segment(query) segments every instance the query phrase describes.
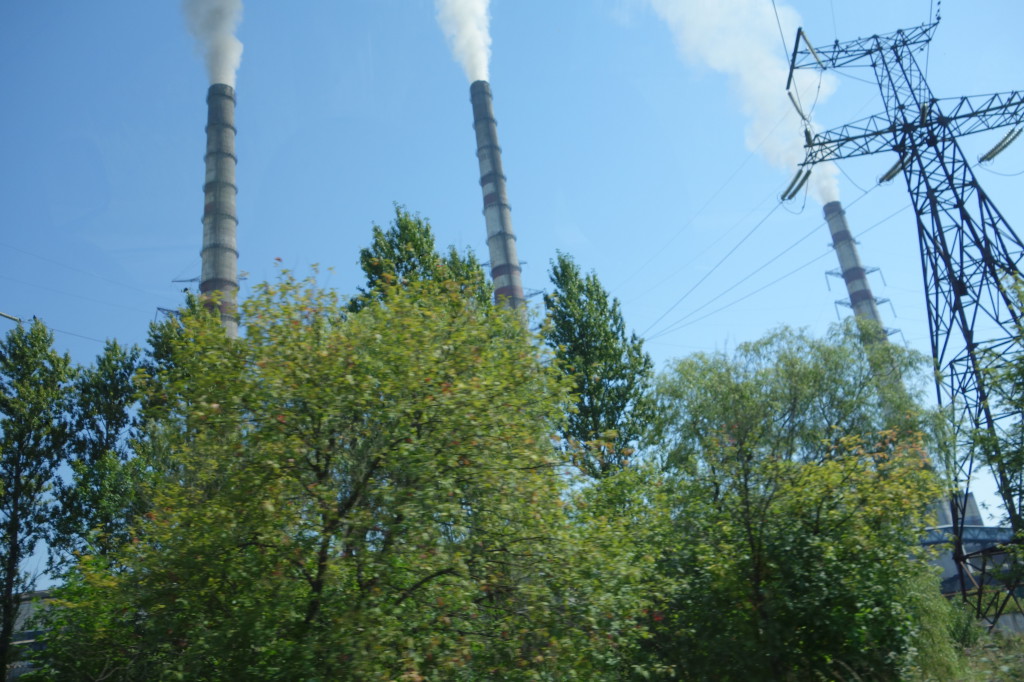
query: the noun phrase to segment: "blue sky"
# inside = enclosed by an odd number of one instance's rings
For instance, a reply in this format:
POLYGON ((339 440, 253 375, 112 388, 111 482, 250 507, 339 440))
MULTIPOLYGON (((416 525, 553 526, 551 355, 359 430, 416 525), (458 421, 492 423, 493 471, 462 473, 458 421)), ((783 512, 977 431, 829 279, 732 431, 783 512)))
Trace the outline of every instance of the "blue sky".
MULTIPOLYGON (((621 299, 628 325, 646 336, 658 366, 693 351, 732 348, 783 323, 820 333, 850 311, 835 304, 846 292, 824 273, 837 267, 819 203, 803 196, 771 212, 792 174, 769 163, 747 145, 749 119, 731 78, 682 55, 670 29, 645 0, 492 0, 491 83, 525 287, 544 290, 549 260, 560 250, 570 253, 621 299)), ((199 275, 207 72, 176 1, 0 2, 0 202, 2 206, 0 311, 23 317, 39 316, 57 331, 57 345, 87 363, 107 337, 141 343, 158 307, 177 307, 185 279, 199 275)), ((239 264, 251 283, 274 277, 275 258, 301 272, 314 262, 334 269, 324 280, 346 293, 359 286, 358 250, 369 241, 371 223, 386 224, 396 201, 430 219, 440 245, 453 244, 487 257, 467 83, 437 24, 432 0, 305 0, 286 3, 249 1, 237 34, 245 46, 237 81, 239 264)), ((895 339, 927 352, 928 336, 913 218, 903 180, 870 190, 895 157, 881 156, 843 163, 839 187, 863 262, 882 270, 870 278, 887 325, 902 330, 895 339)), ((1018 0, 946 0, 927 62, 931 88, 939 98, 1018 89, 1024 52, 1018 33, 1024 9, 1018 0)), ((818 45, 923 24, 936 11, 933 0, 791 0, 778 7, 797 12, 812 41, 818 45)), ((836 78, 836 93, 813 109, 818 126, 829 129, 883 109, 869 69, 836 78)), ((1020 191, 1024 144, 1018 144, 976 175, 1012 225, 1024 219, 1020 191)), ((963 140, 970 160, 994 145, 1002 133, 992 131, 963 140)), ((790 29, 774 49, 783 58, 793 44, 790 29)), ((740 39, 732 54, 745 54, 740 39)))

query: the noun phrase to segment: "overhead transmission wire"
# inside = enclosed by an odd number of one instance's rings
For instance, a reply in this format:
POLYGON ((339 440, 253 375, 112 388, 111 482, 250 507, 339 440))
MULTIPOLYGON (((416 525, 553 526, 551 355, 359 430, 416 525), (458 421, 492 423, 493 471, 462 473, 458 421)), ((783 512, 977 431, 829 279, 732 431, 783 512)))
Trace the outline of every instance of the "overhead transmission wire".
POLYGON ((118 308, 135 312, 140 312, 145 313, 148 312, 137 308, 112 301, 99 299, 69 292, 43 285, 35 284, 5 275, 0 275, 1 279, 31 287, 38 290, 46 291, 63 296, 75 298, 97 304, 118 308))
MULTIPOLYGON (((0 243, 0 247, 26 255, 65 269, 115 285, 121 288, 133 290, 151 296, 151 292, 135 286, 97 274, 88 270, 83 269, 8 243, 0 243)), ((33 288, 98 304, 136 312, 149 312, 131 306, 69 292, 39 284, 35 284, 5 275, 0 275, 0 279, 28 286, 33 288)), ((53 332, 103 344, 105 340, 54 327, 47 324, 47 329, 53 332)), ((29 319, 21 315, 22 320, 29 319)))
POLYGON ((976 167, 978 167, 987 172, 997 176, 1006 177, 1015 177, 1019 176, 1024 175, 1024 170, 1016 172, 1011 173, 1007 173, 999 172, 980 165, 976 167))
MULTIPOLYGON (((670 244, 695 222, 708 207, 714 204, 718 196, 730 185, 733 180, 754 156, 756 151, 768 140, 775 131, 785 120, 784 115, 760 142, 747 155, 744 159, 719 186, 690 218, 658 249, 653 251, 651 256, 624 280, 628 283, 640 273, 661 254, 665 252, 670 244)), ((678 270, 667 276, 666 280, 676 274, 678 270)), ((640 293, 647 293, 649 289, 640 293)), ((655 288, 659 285, 655 285, 650 288, 655 288)), ((616 290, 621 288, 620 284, 616 290)))
MULTIPOLYGON (((766 215, 728 252, 699 280, 678 299, 660 316, 641 333, 642 337, 653 328, 684 300, 709 277, 744 243, 754 234, 784 202, 778 201, 766 215)), ((704 209, 711 204, 718 195, 753 155, 753 150, 743 162, 715 192, 711 197, 686 224, 672 236, 659 252, 663 250, 697 218, 704 209)), ((788 61, 789 57, 784 33, 775 0, 771 0, 780 37, 781 45, 785 61, 788 61)), ((820 99, 824 76, 822 72, 819 76, 814 98, 810 111, 806 114, 801 114, 805 124, 809 128, 809 119, 820 99)), ((808 233, 780 254, 750 274, 758 272, 811 235, 813 233, 808 233)), ((782 117, 768 134, 760 141, 755 150, 764 144, 785 120, 788 114, 782 117)), ((644 293, 658 287, 676 274, 678 269, 662 280, 643 292, 644 293)), ((636 274, 644 269, 657 255, 653 255, 627 279, 632 279, 636 274)), ((803 107, 800 101, 799 88, 794 88, 798 108, 802 113, 803 107)), ((868 192, 853 183, 859 189, 864 193, 856 200, 850 204, 851 206, 868 192)), ((737 286, 737 284, 703 306, 704 307, 737 286)), ((721 238, 711 244, 709 248, 718 242, 721 238)), ((667 332, 661 332, 653 338, 667 332)), ((850 177, 840 169, 846 177, 850 177)), ((820 224, 814 230, 820 229, 820 224)), ((725 234, 731 232, 731 228, 725 234)))
POLYGON ((688 319, 693 315, 720 299, 778 260, 805 240, 818 233, 821 227, 819 222, 813 229, 802 236, 782 251, 767 261, 731 286, 723 290, 717 295, 710 299, 702 305, 695 308, 682 318, 673 323, 667 328, 647 338, 654 338, 674 331, 676 325, 688 319))
MULTIPOLYGON (((829 255, 832 247, 812 259, 758 288, 730 302, 695 319, 690 319, 695 314, 737 287, 750 280, 756 274, 804 241, 820 229, 826 223, 818 223, 813 230, 802 236, 784 250, 755 270, 749 273, 740 280, 706 303, 655 334, 644 337, 646 341, 650 341, 682 329, 724 311, 782 281, 829 255)), ((857 234, 856 237, 860 237, 895 217, 909 208, 909 204, 904 206, 857 234)), ((847 204, 846 208, 852 207, 877 187, 877 185, 865 191, 853 201, 847 204)))
POLYGON ((53 327, 47 324, 46 327, 51 331, 95 342, 105 344, 107 341, 96 338, 60 329, 53 327))
POLYGON ((788 61, 789 57, 789 53, 784 33, 775 0, 772 0, 772 5, 782 45, 782 49, 785 61, 788 61))
MULTIPOLYGON (((740 281, 728 288, 720 294, 706 303, 686 314, 664 330, 645 338, 649 340, 672 332, 691 323, 684 325, 679 324, 684 323, 696 312, 706 307, 737 287, 745 282, 750 280, 756 274, 785 254, 791 251, 801 243, 809 238, 826 223, 820 222, 814 226, 814 229, 808 232, 794 243, 784 249, 778 254, 756 269, 745 275, 740 281)), ((826 250, 822 255, 817 257, 794 270, 783 275, 779 279, 769 283, 766 287, 785 278, 829 254, 826 250)), ((858 235, 863 235, 908 208, 905 206, 889 216, 858 233, 858 235)), ((861 195, 847 205, 846 208, 850 208, 857 205, 860 201, 880 185, 874 185, 868 189, 862 191, 861 195)), ((714 314, 714 312, 718 312, 763 290, 763 288, 751 294, 746 295, 709 314, 714 314)), ((644 332, 645 333, 667 315, 663 314, 654 324, 649 326, 644 332)), ((772 214, 770 213, 760 220, 763 222, 772 214)), ((700 281, 707 279, 707 276, 700 281)))
MULTIPOLYGON (((40 321, 45 325, 47 330, 88 340, 100 343, 106 343, 106 341, 92 337, 56 328, 49 325, 40 318, 32 315, 31 319, 40 321)), ((29 318, 25 317, 21 317, 0 312, 0 316, 19 325, 26 323, 29 318)))
POLYGON ((702 256, 719 243, 735 230, 739 226, 743 225, 749 216, 759 210, 766 201, 775 197, 776 193, 773 192, 726 229, 715 239, 702 250, 692 258, 682 265, 670 272, 664 277, 627 300, 631 301, 644 296, 651 291, 661 288, 665 283, 674 278, 683 270, 693 265, 693 263, 699 261, 702 256))
POLYGON ((736 244, 702 277, 694 284, 661 315, 639 335, 644 338, 648 331, 655 326, 690 295, 693 291, 705 281, 741 246, 775 213, 782 204, 779 200, 767 214, 756 223, 750 231, 736 244))
MULTIPOLYGON (((643 336, 654 327, 682 302, 699 286, 709 277, 741 246, 772 216, 784 203, 781 201, 776 201, 776 203, 768 213, 755 224, 753 228, 744 235, 712 268, 688 290, 667 310, 646 328, 640 335, 643 336)), ((759 147, 767 141, 778 127, 784 122, 788 114, 785 114, 776 124, 773 128, 761 141, 758 146, 759 147)), ((676 270, 658 284, 657 284, 650 288, 655 288, 674 275, 679 270, 676 270)), ((746 160, 745 158, 744 165, 750 157, 749 154, 746 160)), ((781 24, 780 26, 780 36, 781 34, 781 24)), ((721 191, 721 187, 716 194, 721 191)), ((725 233, 731 232, 731 229, 725 233)), ((820 89, 820 82, 819 84, 819 91, 820 89)), ((709 204, 705 204, 706 207, 709 204)), ((815 103, 817 100, 816 96, 815 103)))
POLYGON ((150 292, 123 282, 118 281, 51 258, 7 243, 0 243, 0 247, 18 252, 71 271, 86 275, 117 286, 123 288, 132 289, 141 293, 150 294, 150 292))

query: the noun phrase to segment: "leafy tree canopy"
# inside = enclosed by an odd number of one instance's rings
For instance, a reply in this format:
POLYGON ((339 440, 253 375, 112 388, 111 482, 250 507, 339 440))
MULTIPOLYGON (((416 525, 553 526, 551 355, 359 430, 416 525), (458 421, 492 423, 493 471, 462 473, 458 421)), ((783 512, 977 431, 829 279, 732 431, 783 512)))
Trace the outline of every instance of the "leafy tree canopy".
POLYGON ((584 543, 605 536, 603 531, 584 532, 568 522, 565 486, 549 438, 567 399, 565 381, 549 369, 515 313, 465 300, 458 283, 380 284, 386 304, 370 301, 352 314, 334 293, 285 273, 278 284, 261 286, 241 308, 245 335, 229 341, 209 314, 185 315, 178 335, 166 339, 171 360, 145 380, 149 421, 145 427, 162 445, 151 490, 152 509, 133 526, 133 540, 114 556, 84 556, 61 596, 74 608, 53 608, 46 675, 90 680, 112 670, 124 680, 176 676, 192 679, 618 679, 627 652, 640 633, 632 619, 629 571, 617 559, 598 561, 584 543))
POLYGON ((677 467, 713 448, 725 446, 771 458, 816 461, 828 456, 830 446, 845 437, 861 435, 869 439, 885 429, 914 433, 921 428, 922 411, 913 399, 914 391, 890 381, 877 382, 873 365, 892 367, 909 382, 913 382, 927 362, 921 355, 891 344, 876 344, 866 347, 861 343, 859 330, 852 322, 833 328, 826 339, 818 339, 784 327, 755 342, 741 344, 734 353, 699 353, 678 361, 658 380, 658 440, 665 456, 677 467))
POLYGON ((380 296, 390 285, 427 281, 456 283, 471 298, 481 304, 489 303, 493 294, 490 285, 486 282, 481 265, 471 250, 462 255, 452 245, 443 257, 437 251, 432 230, 428 221, 396 204, 394 217, 387 230, 374 224, 371 246, 360 250, 360 265, 366 277, 366 287, 359 290, 363 297, 352 301, 353 310, 358 308, 366 297, 380 296))
POLYGON ((550 278, 555 290, 544 298, 549 320, 543 332, 544 341, 552 348, 562 370, 574 380, 578 403, 568 416, 562 435, 576 452, 580 467, 592 476, 601 477, 619 470, 627 463, 633 451, 642 444, 652 415, 648 394, 652 377, 653 363, 636 334, 627 334, 618 300, 610 297, 594 273, 583 274, 570 256, 560 253, 551 265, 550 278))
POLYGON ((50 494, 58 468, 66 459, 65 449, 71 435, 66 415, 69 406, 68 393, 74 373, 69 357, 53 350, 53 336, 41 321, 33 320, 31 324, 14 327, 0 342, 0 492, 0 664, 4 669, 14 659, 11 645, 15 618, 19 607, 19 593, 32 590, 36 577, 24 570, 23 561, 32 556, 37 547, 49 534, 56 509, 50 494))
MULTIPOLYGON (((854 326, 838 329, 825 341, 784 329, 753 343, 741 345, 734 354, 698 354, 679 361, 659 379, 658 392, 670 509, 671 524, 659 544, 667 594, 649 647, 658 659, 701 679, 899 679, 917 674, 925 679, 949 679, 959 668, 948 626, 954 618, 938 591, 938 578, 922 559, 916 542, 941 491, 929 465, 912 406, 891 407, 908 394, 901 389, 892 397, 871 376, 871 364, 854 326), (896 423, 889 422, 893 415, 906 414, 896 423)), ((896 348, 881 348, 910 375, 918 359, 896 348)))

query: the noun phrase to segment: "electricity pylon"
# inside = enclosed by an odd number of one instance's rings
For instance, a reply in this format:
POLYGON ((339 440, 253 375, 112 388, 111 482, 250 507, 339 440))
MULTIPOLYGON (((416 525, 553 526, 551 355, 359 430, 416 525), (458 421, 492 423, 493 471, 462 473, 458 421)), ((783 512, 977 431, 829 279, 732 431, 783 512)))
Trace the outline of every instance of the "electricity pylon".
POLYGON ((939 371, 936 382, 939 404, 953 412, 956 490, 951 499, 953 549, 962 597, 971 603, 977 616, 994 624, 1022 584, 1009 553, 991 549, 970 553, 964 549, 964 525, 969 485, 979 441, 986 442, 986 461, 990 463, 1014 534, 1024 531, 1023 472, 1007 466, 998 452, 1000 435, 1017 415, 1006 414, 989 389, 985 369, 995 358, 1013 355, 1021 312, 1008 288, 1019 274, 1024 244, 980 187, 956 139, 962 135, 1018 124, 1024 119, 1024 96, 1019 92, 938 100, 934 97, 914 56, 929 43, 939 22, 814 49, 800 29, 794 46, 789 83, 795 69, 827 69, 871 65, 885 105, 885 112, 817 135, 808 134, 806 166, 887 151, 895 151, 915 209, 933 357, 939 371))

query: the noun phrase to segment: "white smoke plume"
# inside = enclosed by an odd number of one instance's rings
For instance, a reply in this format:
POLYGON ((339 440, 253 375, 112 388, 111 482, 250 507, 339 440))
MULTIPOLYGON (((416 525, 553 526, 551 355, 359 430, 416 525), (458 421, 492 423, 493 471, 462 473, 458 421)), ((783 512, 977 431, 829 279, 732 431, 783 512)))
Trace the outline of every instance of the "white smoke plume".
POLYGON ((242 0, 183 0, 183 9, 189 30, 198 40, 203 51, 211 84, 220 83, 235 87, 236 73, 241 61, 243 46, 235 35, 235 31, 242 18, 242 0))
POLYGON ((461 64, 469 81, 488 80, 491 38, 489 31, 489 0, 436 0, 437 19, 448 41, 454 56, 461 64))
MULTIPOLYGON (((790 49, 801 21, 799 14, 789 6, 777 4, 778 22, 769 0, 649 0, 654 10, 670 27, 680 52, 689 60, 702 63, 714 70, 729 76, 741 99, 743 111, 751 120, 745 135, 748 148, 755 149, 774 165, 793 173, 805 156, 803 123, 784 91, 789 68, 785 49, 790 49), (788 48, 780 37, 779 22, 788 48)), ((809 115, 812 102, 823 100, 835 90, 835 80, 827 74, 822 78, 818 72, 801 70, 794 73, 793 91, 800 93, 805 114, 809 115)), ((838 199, 837 169, 831 162, 814 166, 810 182, 810 192, 821 204, 838 199)))

